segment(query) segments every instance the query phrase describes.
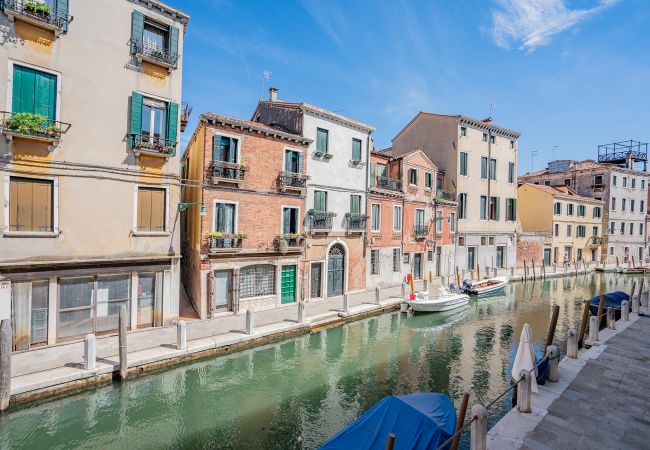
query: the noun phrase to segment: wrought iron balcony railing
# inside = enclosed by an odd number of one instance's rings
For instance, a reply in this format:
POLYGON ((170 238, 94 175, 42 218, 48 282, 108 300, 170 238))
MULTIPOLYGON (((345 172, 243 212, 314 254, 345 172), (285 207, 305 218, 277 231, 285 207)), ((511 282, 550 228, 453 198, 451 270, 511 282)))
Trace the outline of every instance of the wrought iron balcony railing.
POLYGON ((309 176, 299 173, 281 171, 278 178, 279 185, 282 190, 302 190, 306 189, 307 183, 309 176))
POLYGON ((596 184, 592 184, 591 187, 593 191, 600 191, 604 190, 604 186, 605 187, 603 183, 594 183, 596 184))
POLYGON ((177 142, 145 134, 141 134, 139 135, 131 135, 132 141, 132 147, 136 153, 143 153, 150 154, 155 156, 170 157, 175 155, 176 151, 177 142))
POLYGON ((71 125, 63 122, 50 120, 43 115, 23 112, 16 113, 8 112, 0 112, 0 130, 9 138, 18 137, 56 143, 61 139, 61 136, 67 132, 71 125))
POLYGON ((214 160, 209 164, 209 175, 213 182, 218 181, 229 181, 239 183, 243 182, 246 170, 245 166, 241 164, 214 160))
POLYGON ((603 237, 592 237, 591 240, 592 245, 599 245, 604 243, 605 241, 603 237))
POLYGON ((238 234, 224 234, 217 236, 209 236, 208 247, 208 252, 219 252, 236 251, 241 250, 242 246, 243 240, 245 236, 238 234))
POLYGON ((436 202, 443 201, 456 201, 456 196, 455 192, 448 191, 440 189, 436 189, 436 195, 434 199, 434 201, 438 201, 436 202))
POLYGON ((276 237, 276 245, 281 251, 284 247, 288 249, 293 249, 300 248, 304 243, 305 238, 303 234, 298 233, 294 234, 281 234, 276 237))
POLYGON ((416 226, 415 224, 413 228, 414 232, 414 236, 417 238, 424 238, 427 236, 428 232, 428 227, 427 225, 423 225, 417 224, 416 226))
POLYGON ((310 230, 315 231, 328 231, 332 229, 333 219, 336 215, 335 213, 331 212, 310 210, 308 214, 309 220, 310 230))
POLYGON ((364 214, 354 213, 346 213, 346 230, 349 232, 362 232, 366 231, 367 223, 368 216, 364 214))
POLYGON ((398 192, 402 192, 402 180, 398 179, 393 179, 388 177, 380 176, 375 176, 373 187, 380 189, 388 190, 398 192))
POLYGON ((145 61, 152 63, 171 69, 176 68, 177 63, 179 56, 176 52, 172 52, 149 41, 135 40, 131 40, 132 51, 140 62, 145 61))
POLYGON ((17 17, 38 26, 54 31, 57 36, 66 29, 71 20, 71 16, 64 14, 57 13, 55 9, 45 3, 32 0, 4 0, 1 4, 3 4, 3 8, 5 12, 11 19, 17 17))

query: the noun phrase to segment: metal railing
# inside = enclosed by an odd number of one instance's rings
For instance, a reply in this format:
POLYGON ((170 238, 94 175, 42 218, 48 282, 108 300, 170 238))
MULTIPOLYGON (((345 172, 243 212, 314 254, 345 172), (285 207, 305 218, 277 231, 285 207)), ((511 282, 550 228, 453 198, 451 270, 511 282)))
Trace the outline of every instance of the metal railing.
POLYGON ((244 237, 244 236, 233 234, 225 234, 222 236, 209 236, 209 244, 208 251, 215 251, 231 249, 236 250, 241 249, 244 237))
POLYGON ((14 13, 56 28, 62 29, 66 29, 71 19, 70 15, 58 14, 54 8, 46 4, 34 1, 35 0, 4 0, 4 10, 14 13))
POLYGON ((279 175, 278 179, 280 187, 284 189, 289 188, 302 189, 306 188, 307 180, 310 178, 306 175, 301 173, 297 173, 282 171, 279 175))
POLYGON ((132 135, 132 149, 171 156, 175 155, 177 142, 145 134, 141 134, 137 135, 132 135))
POLYGON ((304 243, 305 239, 303 235, 299 234, 284 234, 276 236, 276 246, 281 249, 284 244, 289 248, 296 248, 301 247, 304 243))
POLYGON ((131 40, 132 49, 133 53, 140 56, 144 59, 171 67, 175 67, 179 58, 178 53, 172 52, 149 41, 135 40, 131 40))
POLYGON ((247 169, 240 164, 223 161, 219 161, 213 160, 209 166, 209 174, 212 179, 225 179, 237 181, 243 181, 247 169))
POLYGON ((402 180, 398 179, 393 179, 388 177, 380 176, 375 176, 373 187, 381 189, 389 190, 391 191, 402 192, 402 180))
POLYGON ((346 231, 365 231, 366 229, 368 216, 364 214, 356 213, 346 213, 346 231))
POLYGON ((455 192, 443 190, 441 189, 437 189, 436 192, 436 197, 440 198, 441 200, 452 201, 456 201, 456 196, 455 192))
POLYGON ((180 116, 181 132, 185 131, 189 118, 190 115, 192 111, 193 107, 186 102, 182 102, 181 105, 180 116))
POLYGON ((414 234, 416 238, 423 238, 427 236, 428 232, 428 226, 426 225, 421 225, 417 224, 419 225, 414 225, 413 230, 414 230, 414 234))
POLYGON ((51 140, 56 141, 60 139, 62 134, 66 133, 71 125, 63 122, 50 120, 44 116, 37 114, 22 112, 15 113, 4 111, 0 113, 0 128, 4 134, 8 134, 45 140, 51 140))
POLYGON ((333 219, 336 215, 335 213, 331 212, 310 210, 308 214, 309 220, 310 229, 316 231, 327 231, 332 229, 333 219))

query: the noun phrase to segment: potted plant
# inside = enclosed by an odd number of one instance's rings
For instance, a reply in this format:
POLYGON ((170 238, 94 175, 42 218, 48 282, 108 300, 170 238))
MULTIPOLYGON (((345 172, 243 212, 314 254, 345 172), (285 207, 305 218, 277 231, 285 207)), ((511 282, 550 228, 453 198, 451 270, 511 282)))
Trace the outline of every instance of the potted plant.
POLYGON ((33 135, 44 135, 54 137, 58 136, 60 133, 60 128, 54 124, 48 125, 48 119, 43 115, 25 112, 20 112, 18 113, 12 113, 11 116, 3 121, 4 128, 20 134, 33 135))
POLYGON ((156 48, 151 52, 151 56, 158 59, 164 59, 164 53, 160 48, 156 48))

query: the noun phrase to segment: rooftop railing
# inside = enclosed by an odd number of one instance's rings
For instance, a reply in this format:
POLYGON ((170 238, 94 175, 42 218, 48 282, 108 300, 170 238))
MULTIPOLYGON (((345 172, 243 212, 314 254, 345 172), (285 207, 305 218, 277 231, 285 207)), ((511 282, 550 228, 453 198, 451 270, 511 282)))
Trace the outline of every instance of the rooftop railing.
POLYGON ((398 179, 395 179, 383 176, 375 176, 373 187, 380 189, 388 190, 398 192, 402 192, 402 180, 398 179))

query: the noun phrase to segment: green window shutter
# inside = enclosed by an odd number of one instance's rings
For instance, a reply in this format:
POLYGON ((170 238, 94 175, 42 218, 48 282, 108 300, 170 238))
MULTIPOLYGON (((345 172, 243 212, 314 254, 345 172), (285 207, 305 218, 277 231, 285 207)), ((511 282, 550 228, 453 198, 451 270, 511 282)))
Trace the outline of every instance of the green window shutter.
POLYGON ((35 96, 34 113, 39 114, 46 117, 54 122, 56 114, 56 75, 41 73, 35 73, 35 96))
POLYGON ((55 13, 56 17, 60 20, 63 27, 64 31, 67 31, 68 27, 69 4, 69 0, 56 0, 55 7, 55 13))
POLYGON ((315 191, 314 194, 314 210, 323 212, 326 211, 326 193, 323 191, 315 191))
POLYGON ((291 214, 292 210, 289 208, 284 208, 283 211, 283 234, 287 234, 291 232, 291 214))
POLYGON ((141 134, 142 124, 142 114, 143 98, 142 94, 137 92, 133 92, 131 98, 130 125, 130 133, 133 137, 141 134))
POLYGON ((375 171, 376 171, 374 163, 370 163, 370 186, 374 186, 376 185, 375 180, 375 171))
POLYGON ((169 36, 169 49, 168 49, 170 56, 178 56, 179 34, 179 29, 175 27, 170 27, 169 36))
POLYGON ((177 142, 177 138, 179 115, 179 106, 177 103, 169 102, 167 105, 167 140, 175 144, 177 142))
POLYGON ((33 113, 35 104, 35 71, 21 66, 14 66, 14 74, 12 100, 12 112, 18 113, 21 112, 26 112, 33 113))
POLYGON ((134 55, 138 50, 142 48, 143 35, 144 27, 144 14, 138 11, 133 11, 132 16, 131 46, 131 51, 134 55))
POLYGON ((352 139, 352 160, 355 161, 360 161, 361 159, 361 141, 357 139, 352 139))
POLYGON ((302 152, 299 152, 298 155, 298 173, 304 174, 304 156, 302 152))
POLYGON ((220 154, 220 148, 221 136, 217 135, 213 135, 213 150, 212 159, 217 161, 220 160, 221 155, 220 154))
POLYGON ((500 198, 498 197, 496 197, 496 206, 495 219, 496 221, 500 220, 500 198))
POLYGON ((361 204, 361 196, 357 195, 351 195, 350 200, 350 213, 356 214, 360 214, 361 204))

